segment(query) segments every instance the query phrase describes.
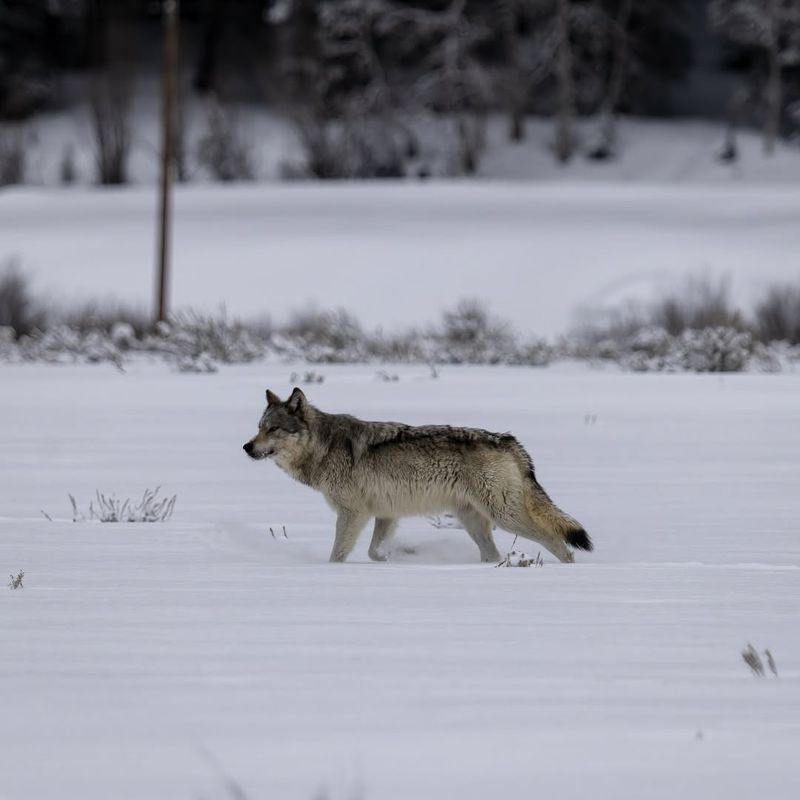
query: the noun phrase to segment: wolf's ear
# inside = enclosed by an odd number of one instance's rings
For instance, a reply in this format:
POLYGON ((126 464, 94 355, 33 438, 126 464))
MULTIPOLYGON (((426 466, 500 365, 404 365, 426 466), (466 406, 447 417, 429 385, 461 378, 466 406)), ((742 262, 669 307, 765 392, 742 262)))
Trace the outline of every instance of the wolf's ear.
POLYGON ((294 413, 303 412, 305 409, 307 404, 307 400, 304 394, 300 388, 295 387, 287 403, 287 406, 290 412, 294 413))
POLYGON ((281 403, 280 398, 274 393, 268 389, 266 391, 266 398, 269 406, 277 405, 281 403))

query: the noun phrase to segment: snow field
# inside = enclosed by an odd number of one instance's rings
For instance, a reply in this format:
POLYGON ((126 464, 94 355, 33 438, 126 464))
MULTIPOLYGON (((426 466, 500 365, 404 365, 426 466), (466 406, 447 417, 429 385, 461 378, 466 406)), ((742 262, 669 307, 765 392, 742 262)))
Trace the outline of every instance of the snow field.
MULTIPOLYGON (((224 368, 216 376, 180 375, 142 361, 121 375, 110 367, 0 366, 0 487, 0 570, 26 572, 24 589, 0 591, 0 798, 227 798, 235 782, 247 798, 312 798, 323 789, 329 798, 529 798, 533 792, 561 798, 791 798, 800 790, 795 760, 800 742, 800 543, 796 524, 800 470, 800 375, 634 375, 562 365, 548 369, 445 367, 436 381, 421 367, 392 367, 401 380, 387 385, 365 366, 321 367, 326 382, 306 388, 310 400, 325 410, 418 423, 441 422, 513 431, 533 455, 541 482, 558 504, 586 525, 598 549, 562 566, 546 553, 542 569, 498 569, 477 563, 477 552, 464 531, 433 528, 424 518, 403 521, 393 561, 376 565, 366 559, 367 531, 347 565, 328 565, 334 516, 320 497, 268 464, 249 462, 240 446, 254 432, 267 386, 285 397, 293 365, 263 364, 224 368), (85 506, 96 489, 133 497, 158 484, 179 497, 171 521, 154 525, 71 523, 67 492, 85 506), (747 641, 774 653, 780 678, 754 679, 739 655, 747 641)), ((510 549, 512 537, 497 532, 500 552, 510 549)))
MULTIPOLYGON (((735 301, 747 309, 771 284, 798 280, 800 193, 795 187, 459 183, 434 184, 364 184, 190 187, 176 191, 171 306, 216 312, 223 304, 232 316, 271 316, 281 324, 289 311, 313 304, 322 309, 345 307, 369 327, 390 330, 434 322, 464 296, 485 299, 493 313, 511 321, 521 334, 551 337, 584 320, 587 313, 634 298, 646 299, 680 285, 690 273, 730 277, 735 301)), ((150 309, 153 303, 155 192, 150 186, 116 190, 16 190, 0 193, 0 260, 16 255, 35 288, 60 303, 110 297, 150 309)))

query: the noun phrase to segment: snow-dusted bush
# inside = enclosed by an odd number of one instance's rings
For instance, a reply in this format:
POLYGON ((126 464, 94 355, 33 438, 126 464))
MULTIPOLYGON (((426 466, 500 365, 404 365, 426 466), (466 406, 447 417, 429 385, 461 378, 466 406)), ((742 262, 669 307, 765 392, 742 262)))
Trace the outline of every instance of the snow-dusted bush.
POLYGON ((793 371, 800 368, 800 345, 791 345, 783 341, 774 341, 768 343, 756 342, 754 346, 750 361, 750 366, 759 371, 773 373, 788 371, 793 371))
POLYGON ((51 316, 54 322, 83 333, 97 331, 111 335, 112 342, 115 338, 113 333, 116 326, 122 326, 116 331, 120 334, 126 330, 132 330, 135 339, 141 339, 152 326, 152 318, 143 308, 110 301, 88 301, 57 311, 52 311, 51 316))
POLYGON ((624 368, 636 371, 657 371, 736 372, 746 368, 753 348, 752 338, 749 333, 722 327, 697 330, 687 330, 677 336, 670 335, 664 328, 646 328, 639 331, 624 342, 616 359, 624 368))
POLYGON ((13 573, 9 575, 9 581, 8 586, 13 590, 17 590, 23 587, 23 581, 25 574, 24 570, 20 570, 15 576, 13 573))
POLYGON ((196 356, 183 355, 176 358, 174 365, 178 372, 200 374, 212 374, 219 371, 215 363, 208 353, 202 353, 196 356))
POLYGON ((570 357, 613 361, 632 371, 653 371, 736 372, 750 367, 764 371, 777 371, 794 368, 797 362, 796 352, 790 343, 800 340, 800 288, 789 286, 773 286, 756 307, 752 322, 747 322, 744 314, 731 302, 728 282, 701 278, 688 279, 681 290, 668 294, 648 306, 631 303, 598 313, 562 343, 562 351, 570 357))
POLYGON ((684 368, 682 355, 674 337, 661 327, 646 327, 637 331, 623 341, 615 357, 624 368, 634 371, 677 371, 684 368))
POLYGON ((81 512, 73 495, 69 495, 73 513, 73 521, 96 520, 103 522, 165 522, 172 516, 177 496, 159 498, 160 486, 152 490, 146 489, 139 503, 128 499, 122 500, 113 495, 105 495, 98 490, 89 505, 88 514, 81 512))
POLYGON ((110 362, 119 368, 122 364, 122 354, 104 332, 93 330, 83 332, 60 324, 44 331, 36 331, 29 335, 21 337, 17 343, 17 351, 16 356, 22 360, 55 363, 64 363, 87 362, 91 363, 110 362))
POLYGON ((441 327, 430 334, 430 338, 437 346, 437 360, 446 363, 485 363, 492 364, 505 363, 513 359, 517 351, 515 338, 508 324, 503 321, 491 316, 486 308, 479 300, 467 299, 460 302, 455 308, 444 311, 441 327))
POLYGON ((265 356, 267 343, 251 333, 240 323, 230 321, 222 314, 215 316, 191 312, 183 312, 156 326, 154 332, 139 338, 133 325, 124 320, 112 324, 105 320, 102 327, 74 327, 62 324, 40 330, 36 330, 14 342, 12 336, 6 332, 0 336, 0 358, 7 360, 23 360, 56 363, 86 362, 90 363, 109 362, 121 368, 125 358, 134 353, 148 353, 163 357, 172 362, 180 372, 215 372, 217 363, 240 363, 252 361, 265 356))
MULTIPOLYGON (((167 322, 159 322, 154 333, 146 337, 141 345, 141 349, 162 354, 174 359, 177 364, 186 364, 203 359, 221 363, 244 363, 258 359, 265 354, 265 344, 252 335, 241 323, 229 321, 224 313, 214 316, 191 311, 173 314, 167 322)), ((184 371, 199 371, 188 369, 184 371)))
POLYGON ((685 369, 696 372, 738 372, 746 368, 753 348, 752 336, 748 333, 725 327, 714 327, 701 330, 687 330, 679 337, 678 344, 683 353, 683 364, 685 369))
POLYGON ((366 336, 358 320, 351 314, 343 309, 332 311, 321 311, 314 309, 295 312, 286 326, 273 336, 272 345, 278 353, 287 357, 304 359, 311 363, 327 363, 362 362, 368 360, 369 352, 366 336))
POLYGON ((507 363, 516 365, 533 366, 546 366, 556 359, 558 354, 557 348, 547 342, 546 340, 534 338, 517 346, 512 356, 508 358, 507 363))
POLYGON ((370 356, 374 360, 393 363, 435 363, 437 359, 436 348, 434 344, 419 331, 413 329, 403 332, 387 334, 380 330, 369 336, 367 344, 370 356))
MULTIPOLYGON (((65 311, 47 310, 32 297, 24 277, 11 265, 0 278, 0 360, 23 361, 111 363, 122 369, 125 360, 142 353, 166 359, 181 373, 215 373, 219 364, 249 362, 273 353, 288 360, 321 363, 501 364, 542 366, 561 358, 610 361, 632 371, 738 371, 748 368, 771 372, 798 368, 800 347, 784 342, 756 342, 749 331, 727 326, 689 327, 674 333, 650 320, 640 307, 628 306, 585 323, 581 329, 553 344, 541 339, 521 340, 507 322, 492 315, 479 300, 464 300, 444 312, 439 324, 420 329, 410 328, 396 332, 365 331, 355 316, 344 310, 321 311, 313 309, 295 312, 285 326, 275 328, 267 317, 248 325, 227 319, 224 312, 213 315, 188 311, 175 314, 150 330, 145 312, 125 306, 91 303, 65 311)), ((721 315, 738 320, 742 316, 726 307, 721 294, 708 291, 709 302, 702 302, 683 318, 694 321, 721 315)), ((773 293, 764 320, 778 318, 772 330, 790 330, 792 304, 785 315, 773 293)), ((677 313, 670 312, 673 326, 680 328, 677 313)))
MULTIPOLYGON (((724 327, 712 327, 696 330, 688 329, 677 335, 672 335, 662 327, 646 326, 619 340, 601 339, 593 344, 584 339, 579 342, 575 352, 568 344, 564 350, 573 357, 607 360, 619 363, 625 369, 642 372, 653 371, 737 372, 746 369, 755 351, 755 345, 750 332, 724 327)), ((760 346, 759 357, 763 369, 780 369, 787 359, 784 353, 780 358, 771 346, 760 346)))
POLYGON ((135 330, 131 324, 123 321, 113 323, 110 333, 110 338, 113 343, 119 350, 126 351, 135 346, 137 339, 135 330))
POLYGON ((526 568, 530 567, 539 568, 543 567, 544 563, 540 553, 535 556, 532 556, 520 551, 519 552, 512 549, 497 565, 499 567, 513 567, 526 568))

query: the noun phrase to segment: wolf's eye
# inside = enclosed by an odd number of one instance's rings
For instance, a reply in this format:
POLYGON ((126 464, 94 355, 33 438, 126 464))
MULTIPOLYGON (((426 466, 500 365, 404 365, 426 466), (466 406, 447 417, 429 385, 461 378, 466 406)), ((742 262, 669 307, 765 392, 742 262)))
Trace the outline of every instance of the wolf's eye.
POLYGON ((267 428, 267 434, 272 433, 278 430, 278 427, 276 426, 271 426, 267 428))

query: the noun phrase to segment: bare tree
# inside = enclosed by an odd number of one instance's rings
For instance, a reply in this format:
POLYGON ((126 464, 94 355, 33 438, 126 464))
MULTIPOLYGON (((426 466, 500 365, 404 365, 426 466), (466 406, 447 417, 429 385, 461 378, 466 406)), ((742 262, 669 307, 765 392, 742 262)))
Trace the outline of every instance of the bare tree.
POLYGON ((211 96, 208 101, 206 131, 198 138, 196 155, 198 163, 216 180, 224 182, 254 180, 256 172, 251 142, 244 133, 233 108, 224 106, 217 97, 211 96))
POLYGON ((592 155, 598 159, 615 157, 617 150, 617 114, 623 91, 629 52, 629 27, 635 0, 620 0, 617 14, 612 24, 612 60, 609 81, 602 114, 601 142, 592 155))
POLYGON ((89 115, 94 144, 98 183, 104 184, 123 184, 128 182, 127 165, 132 143, 132 126, 131 117, 134 52, 136 37, 131 23, 130 8, 122 2, 112 15, 106 3, 95 0, 91 7, 96 11, 93 33, 94 39, 95 69, 89 90, 89 115))
MULTIPOLYGON (((403 117, 408 108, 410 91, 404 93, 390 82, 379 54, 381 43, 396 36, 398 27, 411 28, 408 18, 395 13, 395 6, 388 0, 349 0, 319 3, 316 20, 317 34, 314 46, 322 67, 306 58, 306 65, 295 62, 295 77, 315 77, 309 85, 314 95, 310 102, 295 104, 290 113, 306 153, 306 163, 299 173, 324 178, 400 177, 405 174, 405 161, 419 152, 417 137, 403 117)), ((303 45, 302 53, 311 45, 303 45)))
POLYGON ((94 144, 98 182, 105 185, 124 184, 128 182, 127 165, 131 147, 131 78, 125 65, 113 65, 95 75, 91 83, 89 111, 94 144))
POLYGON ((767 15, 766 46, 768 61, 768 73, 765 97, 767 106, 764 130, 764 151, 769 155, 773 154, 779 133, 782 108, 782 72, 780 42, 780 33, 781 23, 779 11, 780 7, 780 0, 768 0, 767 7, 767 15))
POLYGON ((196 90, 203 94, 218 90, 218 74, 220 45, 228 23, 228 19, 231 3, 224 0, 205 0, 201 5, 199 24, 200 33, 197 60, 195 65, 193 82, 196 90))
POLYGON ((504 92, 508 108, 509 130, 509 140, 514 141, 521 141, 526 138, 525 121, 527 94, 527 77, 524 73, 520 39, 518 32, 518 16, 520 9, 521 0, 496 0, 497 16, 501 29, 507 64, 504 92))
POLYGON ((556 133, 555 150, 558 160, 563 163, 568 162, 574 153, 575 147, 574 125, 575 107, 575 87, 574 83, 572 46, 570 36, 570 12, 571 0, 557 0, 556 19, 557 41, 557 78, 558 94, 556 116, 556 133))
POLYGON ((587 89, 576 77, 579 73, 597 75, 597 65, 586 66, 580 59, 586 60, 586 54, 601 51, 608 32, 608 16, 599 2, 575 2, 571 0, 516 0, 527 17, 527 34, 519 43, 520 72, 525 94, 540 85, 551 84, 555 91, 554 108, 555 130, 554 152, 558 160, 565 163, 571 159, 576 149, 575 119, 579 102, 579 91, 587 89))
POLYGON ((321 56, 320 47, 319 0, 295 0, 291 5, 289 24, 291 41, 289 63, 289 78, 292 91, 302 102, 316 107, 319 103, 319 77, 321 56))
POLYGON ((423 38, 435 40, 436 44, 423 62, 423 70, 414 87, 414 94, 424 104, 449 114, 454 120, 458 145, 458 170, 466 174, 472 174, 477 170, 480 154, 485 144, 485 112, 492 90, 489 74, 475 56, 475 46, 492 34, 490 29, 467 15, 467 0, 452 0, 442 12, 409 7, 395 9, 394 18, 408 20, 423 38))

